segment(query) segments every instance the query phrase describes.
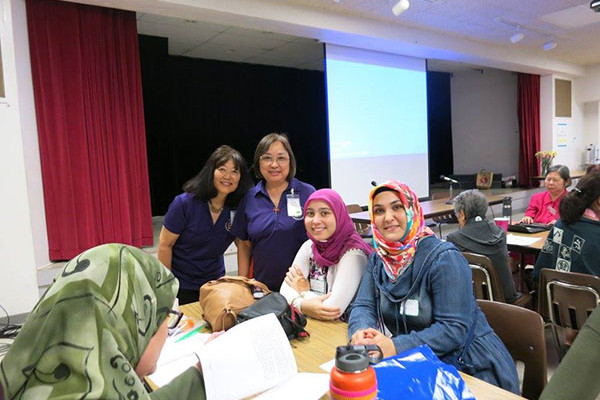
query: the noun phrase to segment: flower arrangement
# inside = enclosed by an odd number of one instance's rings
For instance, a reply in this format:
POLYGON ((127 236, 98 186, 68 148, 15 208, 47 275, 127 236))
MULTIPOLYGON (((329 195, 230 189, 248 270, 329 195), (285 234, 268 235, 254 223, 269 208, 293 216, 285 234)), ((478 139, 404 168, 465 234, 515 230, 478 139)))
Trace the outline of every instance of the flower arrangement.
POLYGON ((557 152, 555 151, 539 151, 535 153, 535 157, 537 157, 541 162, 541 176, 545 176, 549 167, 550 167, 552 161, 557 154, 557 152))

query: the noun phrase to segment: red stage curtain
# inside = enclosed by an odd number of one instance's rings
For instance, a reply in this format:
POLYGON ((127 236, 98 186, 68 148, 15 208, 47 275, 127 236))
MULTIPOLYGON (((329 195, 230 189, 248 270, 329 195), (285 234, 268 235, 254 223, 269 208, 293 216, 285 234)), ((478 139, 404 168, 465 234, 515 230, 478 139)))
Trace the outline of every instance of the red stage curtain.
POLYGON ((139 246, 152 245, 153 241, 139 55, 135 13, 59 1, 39 0, 26 0, 34 92, 40 151, 49 247, 51 260, 69 259, 86 249, 103 243, 118 242, 139 246))
POLYGON ((538 164, 534 154, 540 150, 540 76, 528 74, 518 73, 518 117, 520 136, 519 145, 519 180, 520 186, 529 188, 537 185, 532 178, 538 174, 538 164))

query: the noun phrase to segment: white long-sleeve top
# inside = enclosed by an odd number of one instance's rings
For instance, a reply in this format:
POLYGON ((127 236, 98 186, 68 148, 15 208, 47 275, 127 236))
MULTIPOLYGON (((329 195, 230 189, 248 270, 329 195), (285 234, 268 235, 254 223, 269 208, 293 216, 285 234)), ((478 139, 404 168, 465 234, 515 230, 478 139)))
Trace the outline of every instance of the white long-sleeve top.
MULTIPOLYGON (((338 263, 327 268, 327 273, 326 277, 327 285, 327 292, 332 293, 330 297, 324 301, 325 306, 338 306, 343 314, 357 291, 368 260, 367 256, 362 250, 356 249, 349 249, 341 258, 338 263)), ((319 268, 315 263, 313 258, 312 247, 313 244, 311 240, 307 240, 300 248, 293 262, 293 266, 298 267, 302 272, 305 278, 310 282, 309 275, 311 268, 319 268)), ((303 300, 317 297, 322 294, 310 291, 299 293, 287 284, 284 281, 280 289, 280 293, 286 298, 289 303, 301 311, 301 305, 303 300)))

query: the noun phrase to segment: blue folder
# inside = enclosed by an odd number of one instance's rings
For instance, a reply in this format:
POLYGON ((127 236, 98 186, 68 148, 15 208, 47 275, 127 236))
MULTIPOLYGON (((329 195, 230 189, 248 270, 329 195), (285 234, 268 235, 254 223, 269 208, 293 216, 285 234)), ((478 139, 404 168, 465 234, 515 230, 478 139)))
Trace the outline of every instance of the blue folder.
POLYGON ((378 384, 377 400, 455 400, 475 400, 475 398, 454 366, 442 362, 426 344, 385 359, 374 365, 378 384))

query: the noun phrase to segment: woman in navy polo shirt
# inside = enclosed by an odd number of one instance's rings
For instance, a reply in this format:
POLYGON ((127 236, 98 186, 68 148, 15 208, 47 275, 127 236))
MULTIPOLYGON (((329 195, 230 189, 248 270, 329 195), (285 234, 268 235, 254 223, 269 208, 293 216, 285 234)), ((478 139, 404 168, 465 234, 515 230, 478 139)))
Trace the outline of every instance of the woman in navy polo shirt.
POLYGON ((165 216, 159 239, 158 259, 179 279, 180 286, 177 296, 181 305, 199 300, 199 287, 210 280, 217 279, 225 274, 223 254, 235 237, 229 232, 235 213, 235 208, 252 184, 251 176, 240 153, 229 146, 223 145, 216 149, 196 176, 183 185, 184 193, 175 197, 165 216))
POLYGON ((264 283, 272 290, 277 291, 281 286, 287 271, 291 265, 298 250, 307 239, 302 212, 305 202, 315 189, 312 185, 304 183, 294 178, 296 170, 296 161, 287 137, 281 134, 271 133, 262 138, 256 149, 254 159, 254 171, 260 181, 254 188, 250 189, 238 207, 238 212, 231 232, 238 239, 238 275, 249 276, 250 266, 252 260, 254 278, 264 283))

